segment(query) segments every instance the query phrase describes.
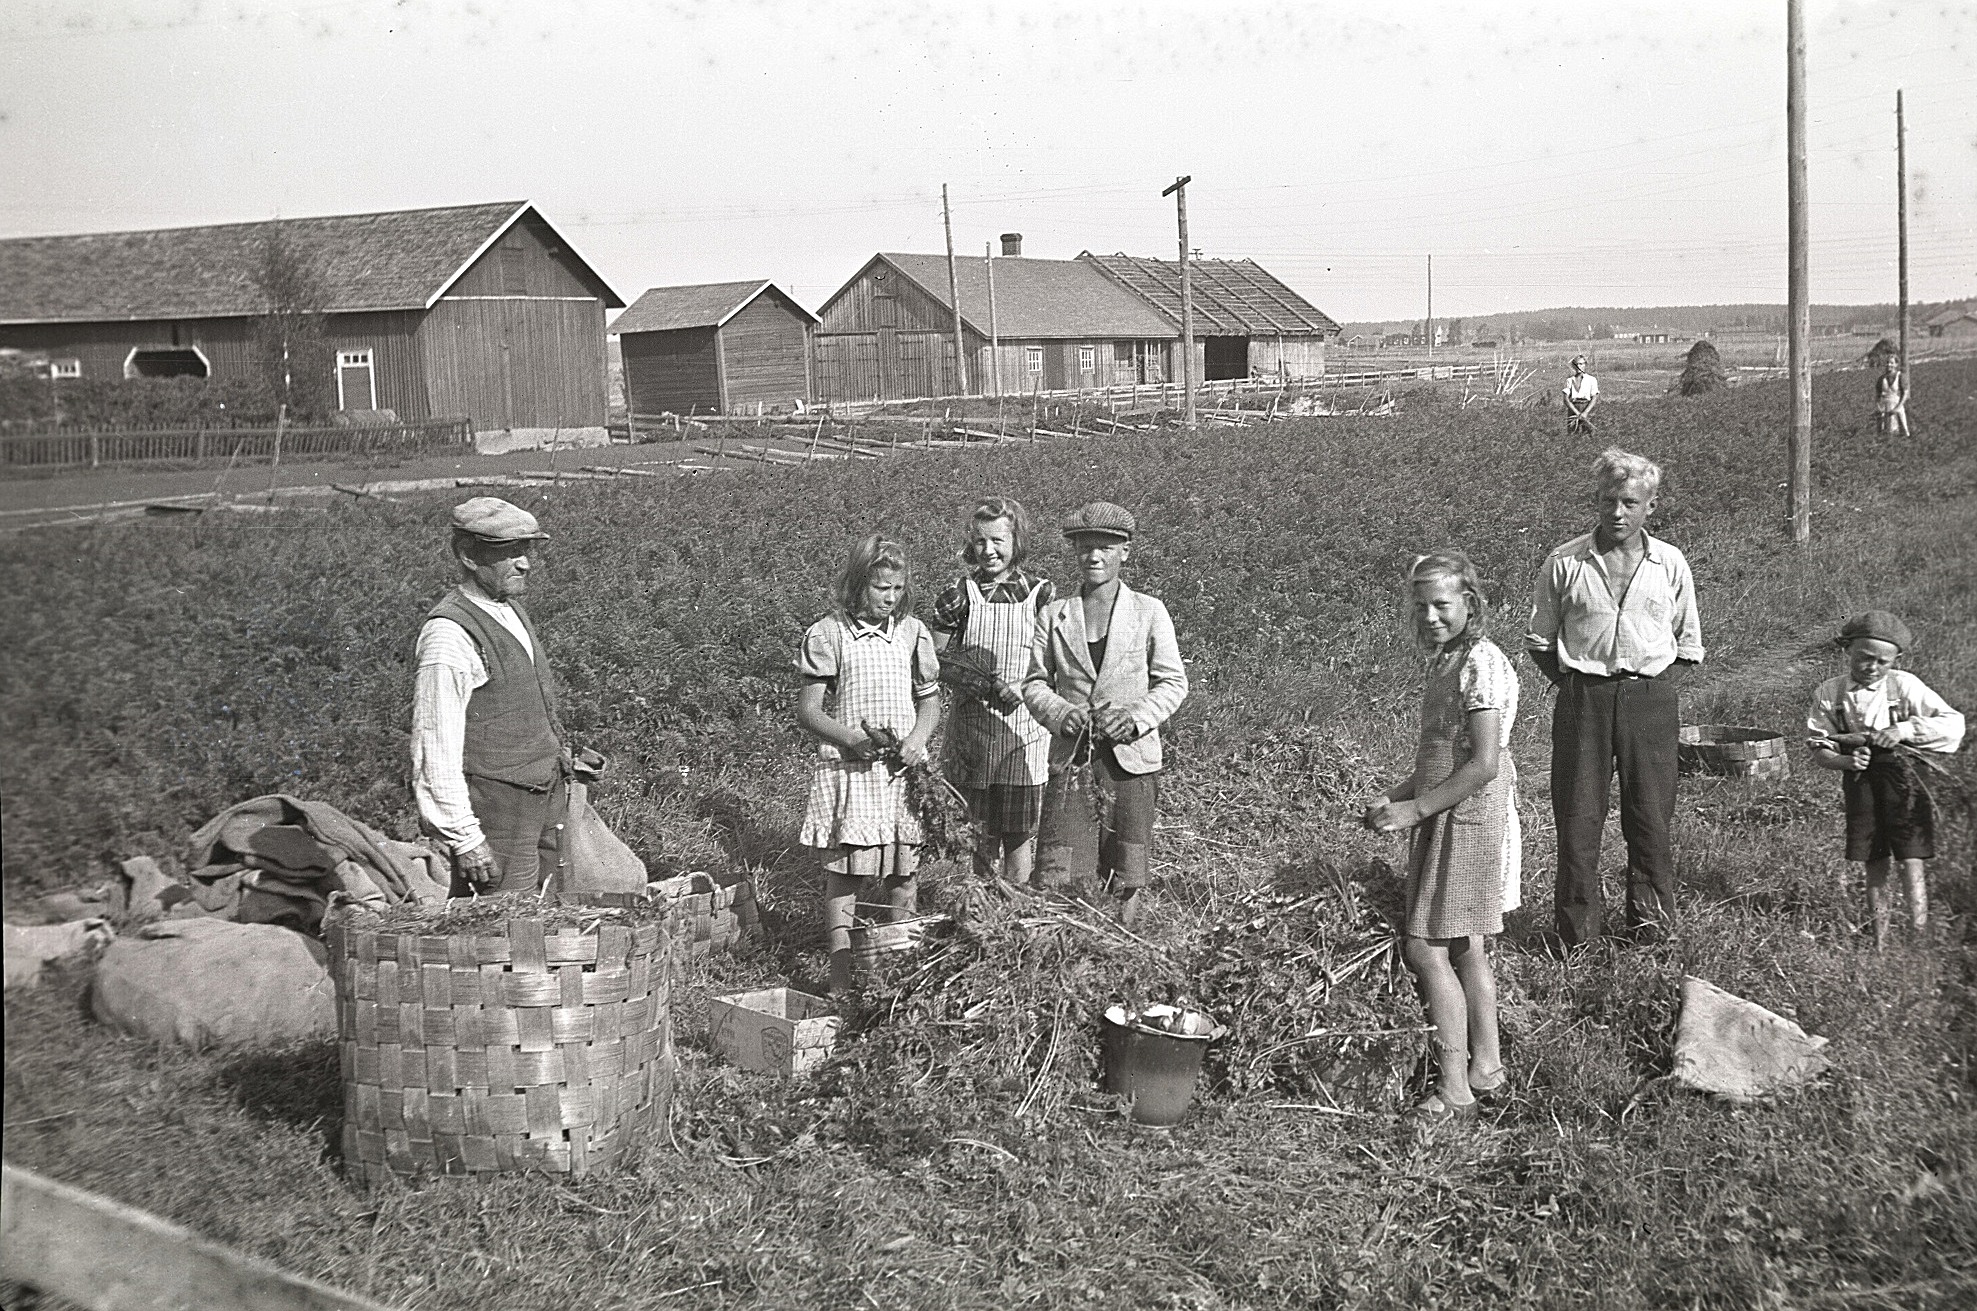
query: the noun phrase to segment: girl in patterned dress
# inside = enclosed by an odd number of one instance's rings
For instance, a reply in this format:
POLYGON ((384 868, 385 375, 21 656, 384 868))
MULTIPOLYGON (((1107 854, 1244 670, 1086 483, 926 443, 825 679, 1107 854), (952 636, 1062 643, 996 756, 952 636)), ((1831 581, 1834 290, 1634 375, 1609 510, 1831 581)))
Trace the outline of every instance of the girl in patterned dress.
POLYGON ((1464 552, 1451 549, 1420 557, 1406 577, 1415 636, 1428 653, 1417 756, 1412 774, 1367 808, 1366 825, 1382 832, 1410 831, 1404 956, 1437 1036, 1439 1087, 1410 1114, 1421 1123, 1474 1117, 1478 1095, 1492 1095, 1507 1083, 1499 1048, 1496 986, 1483 939, 1502 930, 1502 912, 1517 905, 1521 869, 1514 766, 1507 747, 1518 702, 1518 681, 1509 660, 1484 634, 1486 607, 1475 568, 1464 552))
POLYGON ((1023 705, 1021 688, 1039 615, 1056 596, 1050 580, 1031 577, 1021 567, 1029 549, 1030 527, 1024 506, 1009 497, 992 497, 979 502, 972 512, 962 559, 972 568, 943 593, 934 606, 932 626, 941 661, 941 678, 952 690, 953 703, 945 734, 945 777, 966 795, 972 816, 982 830, 973 865, 978 879, 1000 876, 1011 887, 1022 888, 1031 880, 1051 737, 1023 705))
POLYGON ((915 873, 923 833, 908 803, 905 776, 897 766, 923 764, 940 717, 939 666, 930 631, 913 614, 905 553, 898 543, 875 534, 855 544, 837 581, 834 610, 809 628, 794 662, 802 679, 797 704, 797 724, 820 742, 800 842, 819 850, 825 873, 824 930, 833 991, 844 991, 852 982, 850 929, 861 902, 892 921, 912 915, 916 907, 915 873), (900 742, 900 762, 886 760, 868 730, 889 730, 900 742))

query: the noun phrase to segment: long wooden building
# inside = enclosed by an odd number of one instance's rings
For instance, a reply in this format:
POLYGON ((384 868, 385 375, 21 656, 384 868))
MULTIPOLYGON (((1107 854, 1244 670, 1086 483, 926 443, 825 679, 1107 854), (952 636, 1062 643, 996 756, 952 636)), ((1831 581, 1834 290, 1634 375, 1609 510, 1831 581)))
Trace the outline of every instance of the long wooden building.
MULTIPOLYGON (((1024 259, 1018 234, 1005 234, 1002 258, 956 261, 965 369, 958 362, 945 256, 877 253, 820 308, 815 335, 817 396, 821 400, 906 399, 960 394, 1021 393, 1168 382, 1182 377, 1178 263, 1085 253, 1073 260, 1024 259)), ((1253 261, 1194 261, 1197 375, 1208 380, 1259 375, 1295 379, 1323 375, 1326 344, 1339 335, 1339 326, 1253 261)))
POLYGON ((0 240, 0 345, 47 355, 57 376, 110 379, 145 376, 248 376, 256 327, 269 305, 260 278, 271 242, 279 242, 311 270, 321 289, 337 405, 344 410, 390 410, 403 419, 464 415, 481 434, 503 433, 507 444, 527 444, 532 434, 558 433, 564 441, 603 436, 606 417, 605 312, 624 303, 558 231, 528 202, 502 203, 160 230, 0 240))
POLYGON ((647 289, 610 327, 620 340, 627 408, 634 414, 734 413, 797 409, 813 400, 811 334, 818 318, 767 281, 747 281, 647 289))

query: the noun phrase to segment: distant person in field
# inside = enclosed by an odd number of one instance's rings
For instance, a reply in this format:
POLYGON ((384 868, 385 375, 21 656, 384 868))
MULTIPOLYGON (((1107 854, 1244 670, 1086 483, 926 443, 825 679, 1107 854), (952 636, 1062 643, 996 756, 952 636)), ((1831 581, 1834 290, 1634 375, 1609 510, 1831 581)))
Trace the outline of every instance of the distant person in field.
POLYGON ((535 891, 560 862, 571 763, 557 711, 558 687, 540 638, 522 605, 537 544, 548 539, 533 515, 498 497, 477 497, 454 507, 450 550, 459 572, 458 585, 430 611, 417 637, 412 740, 413 786, 424 829, 444 843, 453 860, 453 894, 535 891))
POLYGON ((1411 774, 1368 806, 1363 821, 1377 831, 1410 835, 1403 955, 1436 1033, 1440 1077, 1436 1091, 1410 1113, 1421 1124, 1473 1118, 1479 1099, 1497 1093, 1507 1082, 1499 1045, 1496 985, 1484 939, 1501 931, 1504 912, 1521 904, 1521 837, 1516 806, 1516 772, 1508 747, 1519 698, 1518 678, 1507 656, 1486 636, 1487 606, 1475 566, 1462 551, 1450 549, 1417 558, 1407 574, 1408 604, 1416 640, 1428 654, 1417 753, 1411 774))
POLYGON ((1584 354, 1574 356, 1570 363, 1573 371, 1561 389, 1566 416, 1565 431, 1568 436, 1582 433, 1588 435, 1595 431, 1591 416, 1599 401, 1600 388, 1597 378, 1586 371, 1587 359, 1584 354))
POLYGON ((947 721, 944 774, 964 794, 981 833, 974 863, 978 878, 1000 877, 1017 888, 1029 884, 1034 868, 1035 841, 1048 773, 1050 734, 1023 705, 1022 688, 1040 615, 1056 596, 1052 583, 1024 572, 1032 532, 1026 510, 1011 497, 990 497, 976 504, 968 520, 962 558, 970 568, 937 599, 931 619, 942 679, 953 697, 947 721))
POLYGON ((899 543, 875 533, 854 544, 837 579, 832 611, 808 628, 794 661, 801 680, 795 712, 799 726, 819 743, 799 842, 819 851, 825 875, 824 935, 833 992, 849 990, 854 976, 850 933, 861 905, 879 913, 865 918, 895 921, 912 916, 917 907, 916 871, 924 832, 909 802, 905 769, 927 762, 929 742, 940 721, 939 663, 930 631, 912 612, 912 596, 905 552, 899 543))
POLYGON ((1814 692, 1806 721, 1812 758, 1820 767, 1843 772, 1847 861, 1865 864, 1867 894, 1877 948, 1885 945, 1890 927, 1892 892, 1889 882, 1893 861, 1901 865, 1912 925, 1919 933, 1929 919, 1925 863, 1934 857, 1932 800, 1921 774, 1929 756, 1956 752, 1965 733, 1965 718, 1917 677, 1894 666, 1913 644, 1909 629, 1895 614, 1873 609, 1847 620, 1835 641, 1844 653, 1849 673, 1822 682, 1814 692))
POLYGON ((1048 604, 1034 634, 1023 696, 1030 713, 1052 733, 1036 880, 1049 886, 1075 876, 1097 876, 1116 898, 1115 914, 1128 927, 1137 920, 1149 874, 1148 859, 1163 759, 1159 729, 1181 705, 1190 689, 1171 618, 1162 601, 1129 589, 1119 577, 1129 557, 1136 527, 1133 515, 1117 504, 1093 501, 1066 519, 1062 531, 1071 544, 1080 580, 1077 594, 1048 604))
POLYGON ((1898 359, 1891 354, 1885 362, 1884 371, 1875 383, 1875 406, 1880 431, 1884 434, 1906 437, 1911 434, 1905 408, 1909 393, 1909 384, 1898 359))
POLYGON ((1663 480, 1660 467, 1638 455, 1610 448, 1594 462, 1596 527, 1552 550, 1536 582, 1526 648, 1558 692, 1552 727, 1551 787, 1558 840, 1557 929, 1565 947, 1579 946, 1602 933, 1603 912, 1598 860, 1613 774, 1619 773, 1621 821, 1629 856, 1626 891, 1627 929, 1638 940, 1658 940, 1671 928, 1675 912, 1673 854, 1671 841, 1680 721, 1677 689, 1683 673, 1705 657, 1692 573, 1681 551, 1645 531, 1663 480))

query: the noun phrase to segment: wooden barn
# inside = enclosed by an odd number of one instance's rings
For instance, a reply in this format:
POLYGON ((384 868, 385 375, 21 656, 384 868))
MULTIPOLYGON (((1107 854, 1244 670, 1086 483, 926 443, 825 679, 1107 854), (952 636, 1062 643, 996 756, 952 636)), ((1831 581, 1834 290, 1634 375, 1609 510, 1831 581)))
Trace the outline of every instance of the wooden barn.
MULTIPOLYGON (((1338 324, 1252 260, 1197 259, 1189 264, 1195 330, 1204 381, 1259 377, 1295 379, 1320 377, 1324 374, 1327 344, 1342 333, 1338 324)), ((1181 267, 1178 262, 1116 254, 1103 257, 1086 252, 1079 256, 1161 313, 1178 328, 1182 316, 1181 267)))
POLYGON ((820 308, 815 336, 817 397, 822 400, 906 399, 968 393, 1012 393, 1162 381, 1175 376, 1179 332, 1158 313, 1085 261, 1025 259, 1013 252, 993 261, 994 311, 991 315, 989 262, 979 257, 956 261, 966 360, 965 377, 955 360, 953 311, 945 255, 877 254, 820 308), (992 328, 1000 347, 998 359, 990 350, 992 328))
POLYGON ((1969 339, 1977 336, 1977 307, 1966 305, 1951 307, 1928 319, 1924 325, 1929 338, 1969 339))
POLYGON ((58 376, 94 378, 189 375, 223 377, 248 375, 257 322, 269 307, 261 274, 276 241, 310 267, 321 289, 337 405, 348 411, 389 410, 402 419, 465 415, 478 433, 507 435, 491 445, 527 445, 535 435, 603 439, 606 417, 605 312, 624 303, 556 230, 526 201, 161 230, 0 240, 0 346, 48 354, 58 376))
POLYGON ((737 413, 796 409, 814 399, 811 334, 818 318, 767 281, 747 281, 647 289, 613 324, 610 331, 619 337, 627 408, 633 414, 737 413))

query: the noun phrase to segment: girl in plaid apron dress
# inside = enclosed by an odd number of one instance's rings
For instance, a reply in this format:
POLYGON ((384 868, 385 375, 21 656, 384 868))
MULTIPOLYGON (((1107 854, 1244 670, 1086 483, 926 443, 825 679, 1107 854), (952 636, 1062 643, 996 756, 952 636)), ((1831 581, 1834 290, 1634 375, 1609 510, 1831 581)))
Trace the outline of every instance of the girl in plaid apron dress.
POLYGON ((1484 937, 1501 932, 1503 911, 1517 905, 1521 867, 1514 766, 1507 748, 1519 696, 1515 671, 1499 648, 1482 635, 1486 607, 1475 569, 1465 554, 1451 549, 1422 557, 1409 571, 1408 584, 1417 639, 1430 650, 1422 704, 1420 741, 1412 775, 1367 808, 1366 824, 1381 832, 1411 830, 1404 955, 1436 1034, 1440 1074, 1438 1089, 1410 1114, 1420 1123, 1474 1117, 1478 1095, 1494 1094, 1507 1083, 1499 1048, 1495 979, 1485 950, 1484 937))
POLYGON ((1049 732, 1023 707, 1020 685, 1026 673, 1039 612, 1055 597, 1050 581, 1030 578, 1020 567, 1029 549, 1027 512, 1014 499, 995 497, 980 502, 973 511, 964 558, 975 569, 944 592, 935 607, 933 626, 942 663, 941 678, 952 688, 953 704, 946 731, 944 776, 967 796, 972 817, 982 829, 973 864, 978 878, 1000 877, 1019 888, 1030 880, 1044 787, 1048 776, 1049 732))
POLYGON ((925 763, 929 740, 939 722, 938 664, 929 630, 912 613, 905 553, 899 544, 875 534, 855 544, 837 584, 836 608, 807 631, 795 662, 802 680, 797 707, 798 724, 820 744, 799 842, 820 851, 825 872, 824 929, 833 990, 842 992, 852 981, 850 929, 861 903, 890 921, 913 915, 916 903, 915 873, 922 831, 908 804, 905 776, 897 766, 925 763), (891 731, 900 741, 899 761, 881 759, 882 750, 866 729, 891 731))

